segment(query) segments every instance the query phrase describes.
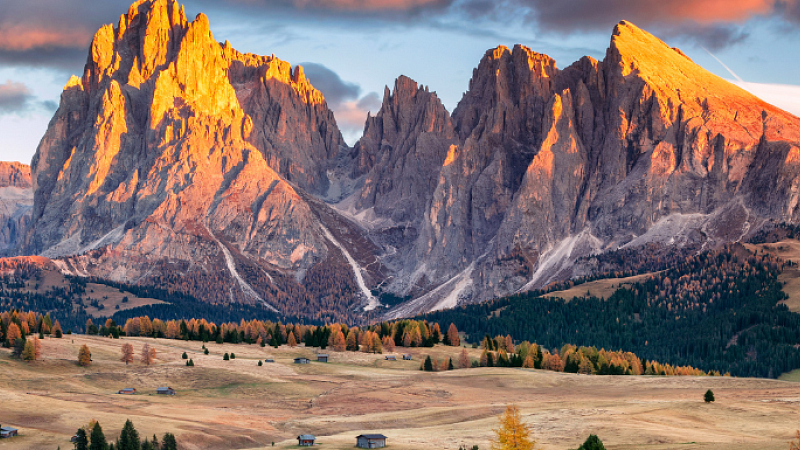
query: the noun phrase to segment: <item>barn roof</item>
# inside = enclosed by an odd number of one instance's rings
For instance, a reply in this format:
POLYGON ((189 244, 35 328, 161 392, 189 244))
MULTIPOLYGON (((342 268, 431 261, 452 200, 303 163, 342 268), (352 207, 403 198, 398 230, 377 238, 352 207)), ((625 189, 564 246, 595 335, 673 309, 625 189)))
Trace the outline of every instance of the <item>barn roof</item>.
POLYGON ((387 437, 381 434, 363 434, 358 436, 357 437, 357 438, 361 438, 362 437, 368 439, 387 439, 387 437))
POLYGON ((302 440, 315 440, 315 435, 305 434, 303 435, 299 435, 297 438, 297 439, 302 440))

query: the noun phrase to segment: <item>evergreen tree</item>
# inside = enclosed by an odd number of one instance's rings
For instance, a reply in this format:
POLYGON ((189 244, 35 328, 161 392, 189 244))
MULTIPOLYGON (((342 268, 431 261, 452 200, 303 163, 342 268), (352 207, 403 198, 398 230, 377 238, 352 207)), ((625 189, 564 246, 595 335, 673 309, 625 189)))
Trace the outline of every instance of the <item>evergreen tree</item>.
POLYGON ((429 372, 433 371, 433 366, 432 361, 430 356, 428 355, 425 360, 424 363, 424 371, 429 371, 429 372))
POLYGON ((182 355, 182 359, 188 359, 188 356, 186 352, 183 352, 182 355))
POLYGON ((229 361, 230 358, 228 353, 226 352, 223 357, 224 362, 225 361, 229 361))
POLYGON ((590 435, 587 439, 577 450, 606 450, 601 440, 595 435, 590 435))
POLYGON ((454 370, 454 366, 452 360, 452 358, 449 358, 448 362, 448 366, 447 370, 454 370))
POLYGON ((85 428, 79 428, 76 433, 76 439, 74 443, 74 450, 88 450, 88 443, 89 443, 85 428))
POLYGON ((177 450, 177 445, 176 440, 174 435, 170 433, 166 433, 163 438, 160 450, 177 450))
POLYGON ((712 390, 708 389, 704 395, 704 401, 707 403, 715 402, 715 398, 713 393, 712 390))
POLYGON ((258 365, 260 368, 263 364, 263 363, 259 358, 258 365))
POLYGON ((192 359, 189 359, 189 362, 188 360, 187 364, 189 367, 194 367, 194 364, 192 359))
POLYGON ((230 358, 231 359, 235 359, 236 357, 234 353, 232 352, 231 351, 230 358))
POLYGON ((90 439, 90 443, 87 450, 110 450, 99 422, 94 424, 94 426, 91 432, 90 439))
POLYGON ((141 450, 140 438, 138 433, 130 420, 127 420, 122 430, 119 438, 117 441, 117 450, 141 450))
POLYGON ((204 349, 204 354, 207 355, 209 354, 209 350, 207 349, 208 348, 204 349))
POLYGON ((149 440, 145 439, 141 446, 141 450, 156 450, 156 448, 149 440))

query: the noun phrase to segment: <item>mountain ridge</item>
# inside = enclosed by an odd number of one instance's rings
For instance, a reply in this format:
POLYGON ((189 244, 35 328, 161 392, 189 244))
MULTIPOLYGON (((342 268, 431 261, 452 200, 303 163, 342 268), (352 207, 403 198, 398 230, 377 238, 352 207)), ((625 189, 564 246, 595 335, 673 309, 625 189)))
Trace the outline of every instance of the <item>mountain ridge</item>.
POLYGON ((242 302, 321 320, 365 316, 401 317, 528 290, 584 273, 573 265, 576 259, 606 250, 650 243, 713 246, 741 239, 770 220, 797 221, 800 194, 800 120, 705 71, 680 52, 626 21, 616 26, 604 61, 586 57, 560 70, 553 59, 521 45, 488 49, 474 72, 467 92, 451 115, 433 92, 402 75, 386 90, 380 111, 366 120, 364 135, 352 148, 346 147, 323 95, 307 81, 301 68, 272 57, 241 53, 214 39, 204 14, 189 22, 176 0, 138 0, 115 26, 103 26, 94 37, 83 76, 67 82, 60 106, 32 161, 33 211, 21 252, 53 257, 64 272, 130 282, 159 282, 215 303, 242 302), (387 312, 379 299, 407 299, 387 312))

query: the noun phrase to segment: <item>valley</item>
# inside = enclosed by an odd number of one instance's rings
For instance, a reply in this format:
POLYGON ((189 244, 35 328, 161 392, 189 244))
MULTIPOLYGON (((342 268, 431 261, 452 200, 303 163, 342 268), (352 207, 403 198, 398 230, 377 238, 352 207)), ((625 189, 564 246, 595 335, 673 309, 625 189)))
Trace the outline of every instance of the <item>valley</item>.
MULTIPOLYGON (((69 439, 78 427, 97 418, 112 441, 126 419, 131 419, 143 437, 171 431, 186 450, 295 448, 297 434, 313 433, 324 448, 349 450, 354 444, 356 435, 367 432, 384 433, 391 448, 412 450, 432 448, 451 449, 464 445, 487 449, 499 414, 509 401, 518 403, 542 450, 574 449, 591 433, 599 435, 610 450, 647 449, 670 450, 785 449, 799 421, 800 384, 774 380, 714 377, 588 376, 527 369, 485 368, 429 373, 419 371, 420 360, 429 354, 439 358, 456 357, 459 349, 445 346, 403 350, 413 355, 414 361, 385 361, 385 355, 329 351, 330 363, 317 363, 315 349, 208 343, 209 355, 202 354, 201 343, 145 338, 112 339, 79 335, 43 340, 43 359, 29 363, 9 358, 7 350, 0 350, 0 396, 3 400, 2 424, 20 428, 20 437, 0 441, 0 448, 27 450, 70 447, 69 439), (121 344, 132 343, 137 354, 145 342, 157 349, 157 364, 147 367, 136 361, 127 366, 119 361, 121 344), (91 350, 93 363, 83 369, 74 362, 79 347, 85 343, 91 350), (153 395, 159 386, 170 386, 178 392, 174 397, 153 395), (715 391, 716 403, 704 404, 701 395, 708 389, 715 391), (115 394, 124 387, 136 387, 137 393, 131 396, 115 394), (293 364, 293 357, 311 357, 310 365, 293 364), (185 351, 196 365, 187 368, 180 356, 185 351), (222 361, 225 352, 236 352, 235 360, 222 361), (257 366, 257 359, 273 358, 275 362, 257 366)), ((473 359, 478 357, 478 349, 467 349, 473 359)))

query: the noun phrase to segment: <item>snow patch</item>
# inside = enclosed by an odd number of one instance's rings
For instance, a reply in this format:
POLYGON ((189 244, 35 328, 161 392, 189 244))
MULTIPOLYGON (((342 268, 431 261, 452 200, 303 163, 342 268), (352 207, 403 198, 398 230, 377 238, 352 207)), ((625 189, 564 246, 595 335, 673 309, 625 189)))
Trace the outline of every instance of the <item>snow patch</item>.
POLYGON ((382 305, 380 301, 374 296, 366 285, 361 272, 361 268, 355 260, 345 248, 320 221, 320 226, 326 238, 343 253, 343 254, 354 272, 357 284, 368 304, 362 309, 365 311, 371 311, 382 305))
POLYGON ((529 282, 521 288, 518 292, 522 292, 530 290, 539 286, 547 285, 558 273, 567 268, 578 258, 592 253, 602 248, 602 243, 599 239, 592 235, 590 231, 587 229, 576 235, 568 237, 558 242, 555 246, 551 246, 540 258, 538 262, 537 268, 529 282))
POLYGON ((619 248, 630 248, 642 246, 649 243, 659 243, 669 245, 680 245, 685 244, 690 231, 694 229, 701 231, 709 216, 697 213, 693 214, 685 214, 675 213, 662 218, 648 229, 646 233, 637 237, 619 248))
POLYGON ((258 301, 272 311, 278 313, 279 311, 262 298, 239 274, 236 268, 234 259, 228 248, 223 243, 218 240, 205 224, 203 224, 204 227, 213 240, 217 243, 223 253, 226 265, 230 273, 238 283, 242 292, 247 296, 258 301))

